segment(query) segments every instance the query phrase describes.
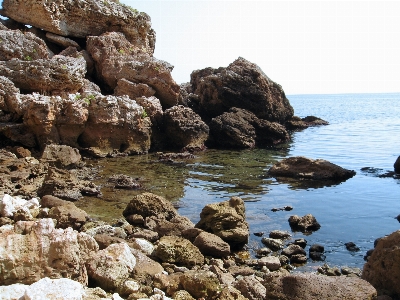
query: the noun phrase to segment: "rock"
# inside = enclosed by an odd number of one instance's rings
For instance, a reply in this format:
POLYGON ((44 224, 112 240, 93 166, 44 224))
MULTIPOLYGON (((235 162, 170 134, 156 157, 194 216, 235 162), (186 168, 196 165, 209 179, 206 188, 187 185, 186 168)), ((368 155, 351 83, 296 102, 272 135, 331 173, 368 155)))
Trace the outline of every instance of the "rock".
POLYGON ((352 242, 347 242, 349 243, 345 243, 345 246, 348 251, 356 252, 360 250, 360 248, 356 246, 356 244, 352 242))
POLYGON ((269 238, 278 239, 287 239, 291 237, 291 234, 289 232, 278 230, 274 230, 269 233, 269 238))
POLYGON ((300 217, 296 215, 290 216, 288 220, 289 224, 292 229, 293 230, 297 230, 303 232, 307 232, 314 231, 318 230, 321 226, 313 215, 309 214, 306 215, 302 217, 300 217))
POLYGON ((283 242, 279 239, 267 238, 263 237, 265 238, 262 238, 261 242, 266 246, 273 251, 277 251, 283 248, 284 247, 283 242))
POLYGON ((249 236, 249 229, 248 224, 245 220, 245 210, 244 201, 238 197, 233 197, 228 201, 220 202, 206 205, 200 214, 200 220, 195 227, 212 233, 218 236, 223 240, 231 245, 231 247, 240 247, 246 243, 247 243, 249 236))
POLYGON ((118 174, 120 175, 111 175, 113 176, 109 177, 108 182, 112 183, 114 184, 114 188, 119 189, 129 189, 127 190, 134 189, 138 189, 142 187, 142 186, 139 182, 138 184, 138 180, 131 177, 123 174, 118 174))
POLYGON ((269 169, 268 174, 275 177, 283 177, 300 178, 318 180, 326 180, 343 181, 348 179, 352 177, 356 174, 354 170, 348 170, 329 162, 325 160, 319 159, 315 160, 300 156, 296 157, 290 157, 282 160, 274 165, 269 169))
POLYGON ((189 292, 188 292, 184 290, 178 290, 180 291, 176 291, 173 295, 173 299, 178 300, 194 300, 196 299, 192 297, 189 292))
POLYGON ((87 50, 93 58, 96 63, 96 67, 97 75, 109 90, 115 89, 120 79, 125 79, 132 82, 146 84, 157 92, 153 95, 160 100, 163 107, 170 107, 176 105, 178 101, 179 91, 179 87, 172 78, 171 73, 173 66, 164 61, 159 60, 153 57, 149 54, 137 49, 134 44, 130 43, 123 34, 115 32, 109 32, 98 36, 91 36, 87 38, 87 50))
POLYGON ((400 155, 396 160, 394 164, 394 170, 395 172, 400 174, 400 155))
POLYGON ((99 249, 102 250, 106 248, 112 244, 117 243, 122 243, 126 242, 125 240, 115 236, 111 236, 106 234, 97 234, 93 236, 99 246, 99 249))
POLYGON ((49 145, 46 145, 43 151, 41 158, 42 161, 49 163, 49 165, 58 168, 72 168, 77 166, 81 161, 81 156, 78 149, 69 146, 63 145, 58 145, 53 144, 49 145))
POLYGON ((196 247, 198 247, 201 253, 206 256, 219 257, 225 257, 229 255, 230 253, 230 248, 229 244, 225 242, 219 237, 213 234, 206 232, 201 232, 195 239, 193 243, 196 247))
POLYGON ((9 79, 3 76, 0 76, 0 110, 7 111, 9 111, 9 106, 11 106, 11 103, 14 99, 15 95, 20 93, 19 89, 15 87, 14 83, 9 79))
POLYGON ((314 126, 329 125, 329 122, 326 121, 321 119, 314 116, 308 116, 304 118, 301 118, 294 116, 292 118, 285 123, 286 128, 290 130, 302 129, 314 126))
POLYGON ((128 95, 131 99, 135 99, 139 97, 149 97, 154 96, 156 92, 153 88, 146 84, 142 83, 135 83, 124 78, 117 80, 117 85, 114 90, 114 95, 119 96, 128 95))
POLYGON ((11 285, 5 286, 0 286, 0 294, 2 298, 0 299, 5 300, 15 300, 24 299, 23 297, 26 290, 28 286, 23 284, 16 283, 11 285))
POLYGON ((166 220, 170 220, 178 215, 176 210, 171 203, 164 198, 151 193, 144 193, 133 197, 123 212, 123 216, 126 217, 130 215, 139 214, 144 218, 152 216, 161 217, 165 218, 166 220))
POLYGON ((75 300, 82 299, 84 292, 83 286, 79 282, 66 278, 55 279, 51 279, 46 277, 30 285, 26 290, 24 295, 24 299, 34 300, 45 299, 56 299, 75 300))
POLYGON ((361 279, 352 277, 330 277, 307 273, 297 273, 284 276, 269 275, 264 281, 264 285, 266 288, 266 297, 263 299, 295 299, 302 300, 337 299, 350 299, 354 300, 363 299, 373 300, 377 295, 376 290, 367 282, 361 279))
POLYGON ((256 255, 254 255, 258 258, 260 258, 268 255, 273 251, 269 248, 265 247, 261 248, 256 250, 256 255))
POLYGON ((398 230, 385 237, 381 238, 375 247, 367 262, 364 266, 362 274, 362 278, 370 283, 379 291, 385 290, 385 293, 393 297, 400 297, 400 286, 397 284, 400 277, 400 249, 398 246, 400 243, 400 230, 398 230))
POLYGON ((49 54, 45 42, 41 39, 35 35, 29 32, 22 32, 19 30, 0 30, 0 61, 7 61, 12 59, 16 59, 28 61, 39 59, 45 59, 49 58, 49 54))
POLYGON ((43 196, 40 202, 41 207, 46 208, 50 208, 60 206, 67 205, 71 203, 70 201, 63 200, 57 197, 55 197, 51 195, 47 195, 43 196))
POLYGON ((159 263, 148 257, 141 251, 136 249, 131 248, 130 250, 135 257, 136 259, 136 265, 134 271, 135 275, 141 275, 154 277, 157 274, 161 274, 164 270, 164 269, 159 263))
POLYGON ((296 240, 292 243, 300 246, 303 248, 305 248, 307 244, 307 241, 303 238, 299 238, 301 239, 294 239, 296 240))
POLYGON ((106 290, 114 290, 126 280, 127 280, 134 269, 136 264, 136 259, 126 243, 120 243, 116 244, 113 244, 105 249, 93 254, 87 264, 89 278, 93 280, 102 288, 106 290))
POLYGON ((55 229, 54 224, 52 219, 39 219, 38 221, 18 222, 13 226, 9 225, 0 228, 0 248, 5 250, 0 255, 0 281, 4 284, 22 283, 29 284, 35 282, 44 277, 59 278, 63 277, 73 279, 86 285, 87 283, 87 276, 85 264, 89 257, 89 254, 96 252, 98 248, 96 241, 91 237, 84 233, 79 233, 71 228, 64 229, 55 229))
POLYGON ((180 237, 172 236, 165 236, 160 239, 158 244, 155 250, 154 255, 162 261, 190 267, 196 265, 200 265, 204 263, 204 257, 201 253, 199 249, 195 246, 188 240, 180 237))
POLYGON ((240 291, 231 286, 228 286, 224 287, 219 295, 218 299, 223 300, 223 299, 228 300, 246 300, 247 298, 242 295, 240 291))
POLYGON ((154 249, 154 245, 148 241, 144 239, 140 238, 129 239, 129 246, 132 248, 139 250, 149 256, 153 253, 154 249))
POLYGON ((32 213, 36 216, 38 213, 39 207, 40 207, 38 199, 34 198, 30 200, 25 200, 17 196, 13 197, 7 194, 5 194, 2 198, 0 202, 0 216, 2 217, 6 217, 13 218, 14 214, 15 213, 19 210, 23 210, 24 211, 32 217, 32 213))
POLYGON ((82 2, 76 5, 64 0, 54 3, 45 3, 42 5, 35 5, 31 2, 23 2, 12 0, 5 0, 3 3, 3 15, 19 22, 37 27, 58 35, 75 37, 80 38, 85 38, 90 35, 100 35, 105 32, 112 31, 122 31, 126 37, 139 48, 148 53, 153 53, 155 44, 155 33, 151 27, 150 17, 144 13, 140 13, 136 10, 127 6, 111 1, 102 1, 90 0, 82 2))
POLYGON ((179 215, 169 220, 166 219, 162 216, 158 217, 154 216, 148 217, 145 220, 145 226, 152 231, 157 232, 160 237, 163 236, 168 235, 181 236, 183 232, 194 227, 194 224, 187 217, 179 216, 179 215))
POLYGON ((71 39, 66 37, 49 32, 46 32, 46 36, 47 40, 51 42, 61 46, 65 48, 71 47, 75 47, 76 49, 80 50, 80 47, 78 43, 71 39))
POLYGON ((82 87, 84 83, 83 82, 86 72, 86 63, 83 57, 79 58, 75 58, 63 56, 55 56, 51 59, 40 59, 29 61, 18 60, 0 61, 0 75, 8 78, 14 83, 16 87, 28 92, 38 92, 42 93, 46 92, 51 93, 58 93, 61 91, 72 93, 79 91, 82 87), (19 75, 24 72, 24 76, 19 75))
POLYGON ((268 78, 258 66, 242 58, 238 58, 226 68, 213 69, 209 68, 192 72, 191 77, 191 82, 193 93, 199 96, 199 104, 205 115, 215 117, 222 114, 227 111, 232 107, 242 108, 252 112, 258 117, 273 122, 283 123, 293 116, 293 109, 285 95, 281 86, 268 78))
POLYGON ((217 296, 219 292, 221 287, 219 283, 218 279, 214 273, 207 271, 199 270, 201 271, 191 271, 185 272, 181 278, 181 283, 184 289, 190 293, 194 298, 199 299, 199 298, 212 299, 217 296))
POLYGON ((324 253, 324 246, 317 244, 312 244, 309 250, 309 257, 314 261, 321 261, 325 260, 326 257, 325 256, 323 253, 324 253))
POLYGON ((76 230, 79 230, 86 221, 88 216, 86 212, 81 209, 77 207, 72 202, 67 205, 57 206, 50 209, 48 213, 48 217, 57 220, 57 228, 62 228, 67 229, 65 228, 71 227, 76 230))
POLYGON ((265 256, 267 257, 263 257, 258 260, 258 265, 261 266, 266 266, 269 270, 274 271, 278 270, 281 266, 281 263, 279 258, 275 256, 265 256))
POLYGON ((210 123, 210 143, 214 146, 219 147, 250 148, 257 146, 271 145, 286 141, 290 138, 285 128, 280 124, 257 118, 256 115, 249 111, 233 107, 226 112, 212 119, 210 123))
POLYGON ((307 255, 304 249, 300 246, 298 245, 292 244, 282 250, 281 254, 282 254, 290 258, 294 255, 297 254, 307 255))
POLYGON ((122 239, 126 239, 127 235, 124 229, 120 227, 110 226, 112 225, 106 224, 102 224, 104 225, 100 225, 89 228, 83 228, 83 231, 89 235, 94 237, 95 235, 104 234, 122 239))
POLYGON ((209 128, 202 120, 192 109, 178 105, 164 111, 164 124, 166 137, 169 148, 182 149, 205 149, 204 143, 208 138, 209 128))
POLYGON ((236 281, 233 286, 238 290, 240 291, 242 295, 248 299, 252 300, 265 299, 269 299, 265 297, 265 296, 267 292, 265 287, 253 276, 246 276, 236 281))
POLYGON ((299 265, 307 263, 307 256, 304 254, 292 254, 294 255, 290 256, 290 263, 293 264, 299 264, 299 265))
MULTIPOLYGON (((65 49, 58 54, 58 55, 71 57, 76 58, 78 58, 83 57, 86 62, 86 68, 87 72, 86 73, 87 77, 91 78, 94 74, 94 69, 95 67, 94 62, 92 58, 89 53, 85 50, 77 50, 80 48, 78 44, 78 47, 74 46, 70 46, 65 49)), ((95 90, 91 90, 90 85, 91 87, 96 86, 96 84, 86 79, 84 79, 84 84, 80 92, 88 92, 89 94, 93 92, 94 91, 96 91, 96 93, 101 93, 100 88, 96 88, 95 90)))
POLYGON ((318 273, 329 276, 340 276, 342 275, 340 269, 337 267, 330 267, 329 265, 325 264, 317 268, 318 273))

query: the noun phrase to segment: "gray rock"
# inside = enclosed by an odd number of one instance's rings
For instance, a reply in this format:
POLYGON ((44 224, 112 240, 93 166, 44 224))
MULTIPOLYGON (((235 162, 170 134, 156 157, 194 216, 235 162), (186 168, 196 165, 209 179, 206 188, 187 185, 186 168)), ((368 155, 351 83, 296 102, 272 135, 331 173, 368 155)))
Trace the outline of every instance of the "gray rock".
POLYGON ((287 239, 291 237, 291 234, 289 232, 285 231, 278 230, 274 230, 269 233, 269 237, 275 239, 287 239))
POLYGON ((304 249, 301 246, 292 244, 290 245, 284 249, 283 249, 281 254, 282 254, 290 258, 291 257, 296 254, 299 254, 306 255, 306 253, 304 249))
POLYGON ((265 287, 253 276, 246 276, 234 282, 234 287, 241 292, 242 295, 247 298, 251 300, 268 299, 265 297, 267 292, 265 287))
POLYGON ((277 251, 283 248, 284 246, 283 242, 279 239, 266 238, 262 238, 261 242, 266 246, 272 250, 273 251, 277 251))

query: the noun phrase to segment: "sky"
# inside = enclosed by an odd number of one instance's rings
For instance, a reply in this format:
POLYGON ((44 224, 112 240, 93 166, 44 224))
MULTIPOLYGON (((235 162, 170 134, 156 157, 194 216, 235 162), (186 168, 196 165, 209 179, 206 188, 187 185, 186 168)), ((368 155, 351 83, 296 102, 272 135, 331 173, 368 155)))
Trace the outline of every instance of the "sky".
POLYGON ((155 57, 167 61, 175 66, 172 75, 177 83, 189 82, 191 71, 208 67, 225 67, 240 56, 256 64, 274 81, 281 84, 286 94, 376 93, 400 92, 400 1, 231 1, 215 0, 211 1, 191 0, 172 1, 166 0, 119 0, 124 3, 150 15, 153 27, 157 34, 155 57))
POLYGON ((121 2, 150 15, 157 36, 154 56, 175 65, 172 75, 177 83, 189 82, 191 71, 208 67, 226 67, 238 57, 243 57, 261 67, 268 77, 282 86, 286 94, 378 93, 400 92, 400 1, 331 1, 327 0, 311 1, 294 0, 290 1, 278 1, 266 0, 262 1, 196 0, 119 0, 121 2))

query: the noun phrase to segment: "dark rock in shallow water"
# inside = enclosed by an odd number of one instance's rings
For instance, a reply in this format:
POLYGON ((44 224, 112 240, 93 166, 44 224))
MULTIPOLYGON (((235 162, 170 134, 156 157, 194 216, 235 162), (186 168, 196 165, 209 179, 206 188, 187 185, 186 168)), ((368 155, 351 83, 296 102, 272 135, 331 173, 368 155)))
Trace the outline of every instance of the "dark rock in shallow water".
POLYGON ((314 126, 327 125, 329 125, 329 122, 314 116, 308 116, 304 118, 302 118, 294 116, 289 120, 285 123, 286 128, 290 130, 302 129, 314 126))
POLYGON ((396 173, 400 174, 400 155, 395 162, 394 165, 394 169, 396 173))
POLYGON ((347 242, 349 243, 345 243, 346 249, 349 251, 355 252, 360 250, 360 248, 356 246, 356 244, 352 242, 347 242))
POLYGON ((304 233, 305 233, 318 230, 321 226, 313 215, 309 214, 306 215, 302 217, 300 217, 296 215, 292 216, 288 219, 290 227, 295 231, 300 231, 304 233))

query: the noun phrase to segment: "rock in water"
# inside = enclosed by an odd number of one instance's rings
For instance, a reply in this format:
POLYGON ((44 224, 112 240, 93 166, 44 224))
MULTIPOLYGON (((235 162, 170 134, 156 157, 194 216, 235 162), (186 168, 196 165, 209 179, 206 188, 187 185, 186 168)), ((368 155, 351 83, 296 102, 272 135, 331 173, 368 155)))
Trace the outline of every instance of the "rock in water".
POLYGON ((395 162, 394 164, 394 168, 395 172, 400 174, 400 155, 395 162))

